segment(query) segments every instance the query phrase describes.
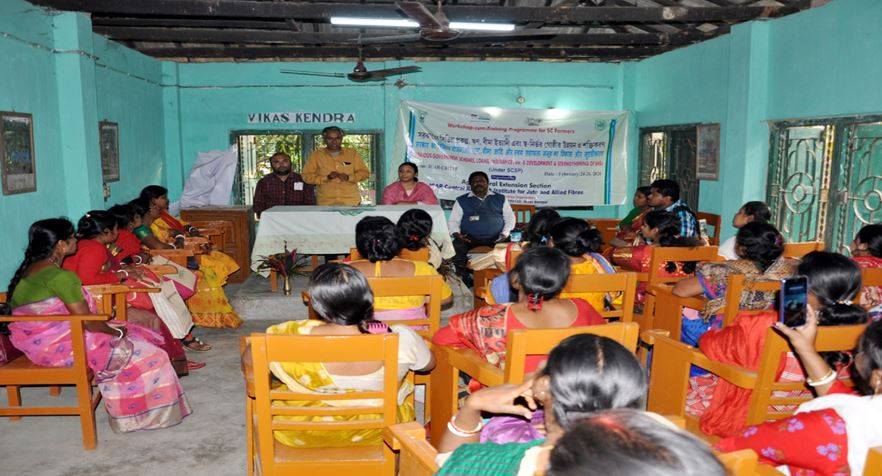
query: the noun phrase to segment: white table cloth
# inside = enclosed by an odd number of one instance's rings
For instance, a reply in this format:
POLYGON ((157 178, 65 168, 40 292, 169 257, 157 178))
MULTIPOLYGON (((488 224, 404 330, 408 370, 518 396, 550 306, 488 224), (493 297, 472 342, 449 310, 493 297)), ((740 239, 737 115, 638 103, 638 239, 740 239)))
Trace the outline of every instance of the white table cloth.
MULTIPOLYGON (((373 207, 305 206, 277 206, 264 211, 260 218, 251 257, 252 269, 257 272, 257 263, 261 256, 282 252, 286 241, 289 250, 296 249, 302 254, 348 254, 351 248, 355 247, 355 225, 366 216, 384 216, 395 222, 405 211, 415 208, 423 209, 432 217, 433 225, 431 237, 439 243, 445 241, 452 247, 451 239, 443 210, 437 205, 409 205, 384 205, 373 207)), ((269 271, 260 271, 265 277, 269 271)))

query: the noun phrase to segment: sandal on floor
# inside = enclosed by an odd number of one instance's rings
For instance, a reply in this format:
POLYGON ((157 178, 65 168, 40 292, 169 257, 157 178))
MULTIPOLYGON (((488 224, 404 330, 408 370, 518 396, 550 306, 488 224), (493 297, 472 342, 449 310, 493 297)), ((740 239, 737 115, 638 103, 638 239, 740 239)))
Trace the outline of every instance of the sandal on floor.
POLYGON ((188 360, 187 359, 186 366, 187 370, 190 371, 197 370, 205 367, 207 363, 203 362, 199 362, 188 360))
POLYGON ((201 341, 199 338, 191 336, 188 340, 187 338, 181 340, 184 347, 189 350, 199 352, 203 352, 211 350, 213 347, 201 341))

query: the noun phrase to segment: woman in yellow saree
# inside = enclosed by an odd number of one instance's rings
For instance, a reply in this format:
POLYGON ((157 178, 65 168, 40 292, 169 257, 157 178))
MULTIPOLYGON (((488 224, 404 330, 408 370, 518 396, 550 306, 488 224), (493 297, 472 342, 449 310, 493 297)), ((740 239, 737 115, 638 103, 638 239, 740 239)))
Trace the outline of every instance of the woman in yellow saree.
MULTIPOLYGON (((242 320, 231 306, 223 289, 229 276, 240 268, 238 264, 229 256, 219 251, 213 250, 208 253, 198 255, 197 260, 199 267, 196 294, 189 298, 186 302, 196 325, 217 328, 224 327, 237 328, 242 324, 242 320)), ((168 243, 180 236, 198 236, 197 229, 175 218, 168 213, 168 204, 167 189, 157 185, 150 185, 143 189, 138 200, 147 205, 149 209, 143 220, 143 224, 160 243, 168 243)), ((136 229, 135 234, 145 242, 141 235, 148 231, 144 229, 140 235, 136 229)))
MULTIPOLYGON (((434 367, 434 359, 424 340, 407 326, 396 325, 390 326, 373 319, 373 297, 366 278, 359 270, 345 264, 331 263, 318 267, 310 277, 309 292, 313 308, 318 316, 317 320, 288 321, 268 328, 266 334, 327 336, 393 332, 399 335, 398 378, 401 383, 398 395, 398 422, 412 421, 414 417, 413 407, 405 400, 414 388, 404 379, 409 371, 428 371, 434 367)), ((335 393, 351 391, 382 391, 384 370, 379 362, 313 363, 293 362, 273 362, 269 367, 278 381, 277 387, 288 387, 289 391, 305 393, 335 393)), ((279 442, 292 447, 334 447, 378 444, 382 439, 381 430, 374 429, 346 431, 275 431, 274 436, 279 442)), ((327 406, 356 403, 363 406, 366 402, 330 400, 326 401, 277 401, 273 403, 291 406, 327 406)), ((337 421, 372 419, 378 415, 331 416, 337 421)), ((330 417, 277 416, 279 420, 298 421, 325 419, 330 417)))

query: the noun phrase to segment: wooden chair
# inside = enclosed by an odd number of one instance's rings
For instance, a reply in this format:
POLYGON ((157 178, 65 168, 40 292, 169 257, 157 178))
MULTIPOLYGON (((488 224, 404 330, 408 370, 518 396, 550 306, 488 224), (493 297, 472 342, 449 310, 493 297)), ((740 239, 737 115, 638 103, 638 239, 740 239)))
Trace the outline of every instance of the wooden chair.
POLYGON ((708 232, 709 244, 713 246, 718 246, 720 241, 721 225, 721 216, 717 214, 713 214, 704 212, 696 212, 695 215, 697 220, 704 219, 709 227, 713 227, 713 233, 708 232))
POLYGON ((536 207, 533 205, 510 205, 515 215, 516 219, 516 226, 524 226, 528 224, 532 218, 536 213, 536 207))
MULTIPOLYGON (((806 390, 804 382, 776 382, 781 359, 790 349, 787 341, 770 327, 767 334, 759 365, 756 371, 711 360, 698 349, 661 335, 655 335, 651 377, 648 394, 648 411, 685 417, 690 430, 708 439, 714 439, 700 432, 697 420, 685 414, 686 397, 689 385, 690 365, 695 365, 716 375, 720 378, 739 387, 752 390, 747 418, 743 425, 753 425, 769 420, 785 418, 792 413, 776 411, 771 407, 785 405, 797 405, 811 399, 811 396, 782 397, 772 395, 777 391, 806 390)), ((820 327, 815 345, 818 351, 849 351, 854 349, 866 325, 820 327)))
POLYGON ((620 343, 633 352, 636 348, 639 329, 634 322, 591 326, 556 329, 521 329, 509 331, 507 338, 507 360, 504 370, 492 365, 474 351, 443 346, 437 346, 433 348, 436 360, 436 367, 431 376, 432 384, 432 404, 430 412, 432 424, 431 429, 432 441, 439 442, 448 422, 457 408, 458 380, 460 370, 486 386, 523 382, 527 355, 546 355, 562 340, 572 335, 581 334, 593 334, 608 337, 620 343))
MULTIPOLYGON (((671 285, 659 285, 654 288, 656 298, 655 313, 653 324, 653 329, 667 331, 670 338, 679 341, 681 337, 681 317, 685 307, 699 310, 703 310, 708 301, 703 297, 681 297, 673 295, 671 285)), ((740 308, 741 296, 746 291, 779 293, 781 286, 781 281, 754 281, 745 288, 745 275, 730 275, 727 281, 726 294, 726 304, 722 311, 724 327, 732 324, 738 314, 746 313, 755 314, 768 311, 769 309, 760 310, 740 308)))
MULTIPOLYGON (((429 258, 429 249, 425 247, 415 251, 403 248, 398 255, 399 258, 413 261, 428 262, 429 258)), ((350 248, 349 258, 354 261, 364 259, 360 254, 357 248, 350 248)))
MULTIPOLYGON (((628 272, 609 274, 590 274, 586 275, 572 274, 561 293, 609 293, 613 295, 621 295, 622 304, 619 308, 603 309, 596 310, 608 321, 633 322, 633 315, 634 300, 636 293, 637 273, 628 272)), ((484 299, 489 304, 496 304, 488 289, 484 299)))
POLYGON ((347 336, 281 336, 252 334, 250 341, 253 373, 254 400, 253 405, 254 416, 248 423, 248 433, 255 438, 248 457, 249 463, 253 465, 255 450, 259 456, 260 474, 275 475, 328 475, 351 474, 362 476, 393 476, 395 469, 395 459, 390 449, 384 444, 335 448, 295 448, 284 445, 274 439, 273 432, 281 430, 322 431, 383 429, 396 423, 398 382, 397 378, 398 336, 394 334, 347 336), (382 391, 366 391, 331 394, 298 393, 271 387, 270 362, 299 362, 348 362, 381 361, 385 370, 382 391), (274 405, 273 400, 289 400, 310 401, 321 400, 350 401, 376 398, 382 402, 378 405, 353 404, 339 407, 298 407, 274 405), (346 416, 374 414, 379 417, 374 420, 299 422, 275 420, 276 416, 346 416))
MULTIPOLYGON (((0 366, 0 385, 6 388, 8 405, 0 408, 0 416, 8 416, 12 420, 19 420, 21 416, 75 415, 80 417, 83 446, 86 451, 95 449, 97 440, 96 436, 95 409, 100 401, 101 394, 92 388, 92 372, 86 363, 85 336, 84 323, 91 321, 106 321, 111 316, 96 314, 84 315, 0 316, 0 322, 24 322, 37 321, 70 322, 73 353, 73 365, 69 367, 46 367, 35 365, 24 355, 0 366), (20 386, 41 386, 50 387, 50 394, 58 395, 57 388, 62 385, 73 385, 77 392, 77 404, 72 406, 22 406, 20 386)), ((0 293, 0 302, 6 302, 6 293, 0 293)))
POLYGON ((216 250, 223 250, 226 244, 226 237, 233 235, 233 226, 232 222, 223 220, 213 220, 209 221, 193 221, 188 224, 199 229, 199 235, 208 238, 216 250))
POLYGON ((825 242, 797 242, 795 243, 785 243, 784 247, 783 256, 789 258, 801 258, 807 254, 814 251, 823 251, 825 248, 825 242))
POLYGON ((167 249, 147 250, 148 253, 153 256, 161 256, 171 261, 180 266, 185 267, 187 266, 187 258, 195 256, 196 252, 192 249, 185 248, 183 249, 167 249))
POLYGON ((638 283, 642 282, 646 283, 646 294, 642 314, 635 314, 635 321, 640 324, 641 329, 650 329, 654 328, 655 303, 656 299, 655 293, 659 285, 676 283, 685 277, 684 276, 672 277, 665 274, 664 269, 665 262, 697 262, 717 261, 723 259, 718 256, 718 246, 701 246, 692 248, 672 247, 652 247, 652 255, 649 267, 650 272, 638 273, 638 283))
MULTIPOLYGON (((474 286, 473 290, 474 300, 474 309, 493 302, 487 300, 490 295, 490 282, 504 272, 496 267, 475 271, 473 276, 474 286)), ((522 249, 512 248, 510 253, 507 253, 505 268, 509 269, 513 268, 519 256, 524 253, 522 249)))
POLYGON ((590 225, 594 225, 600 233, 604 243, 608 245, 618 232, 618 225, 620 221, 619 219, 607 219, 591 218, 587 220, 590 225))
POLYGON ((868 452, 867 458, 865 463, 863 475, 866 476, 877 476, 882 475, 882 446, 871 448, 868 452))

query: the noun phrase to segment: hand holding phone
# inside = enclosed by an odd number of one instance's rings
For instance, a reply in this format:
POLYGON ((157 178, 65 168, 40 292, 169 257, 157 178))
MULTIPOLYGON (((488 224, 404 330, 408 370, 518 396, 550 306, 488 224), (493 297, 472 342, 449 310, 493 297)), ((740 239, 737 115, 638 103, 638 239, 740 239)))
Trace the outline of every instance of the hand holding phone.
POLYGON ((794 276, 782 280, 781 292, 779 302, 779 319, 781 323, 788 327, 793 328, 803 326, 806 322, 808 300, 807 279, 805 276, 794 276))

